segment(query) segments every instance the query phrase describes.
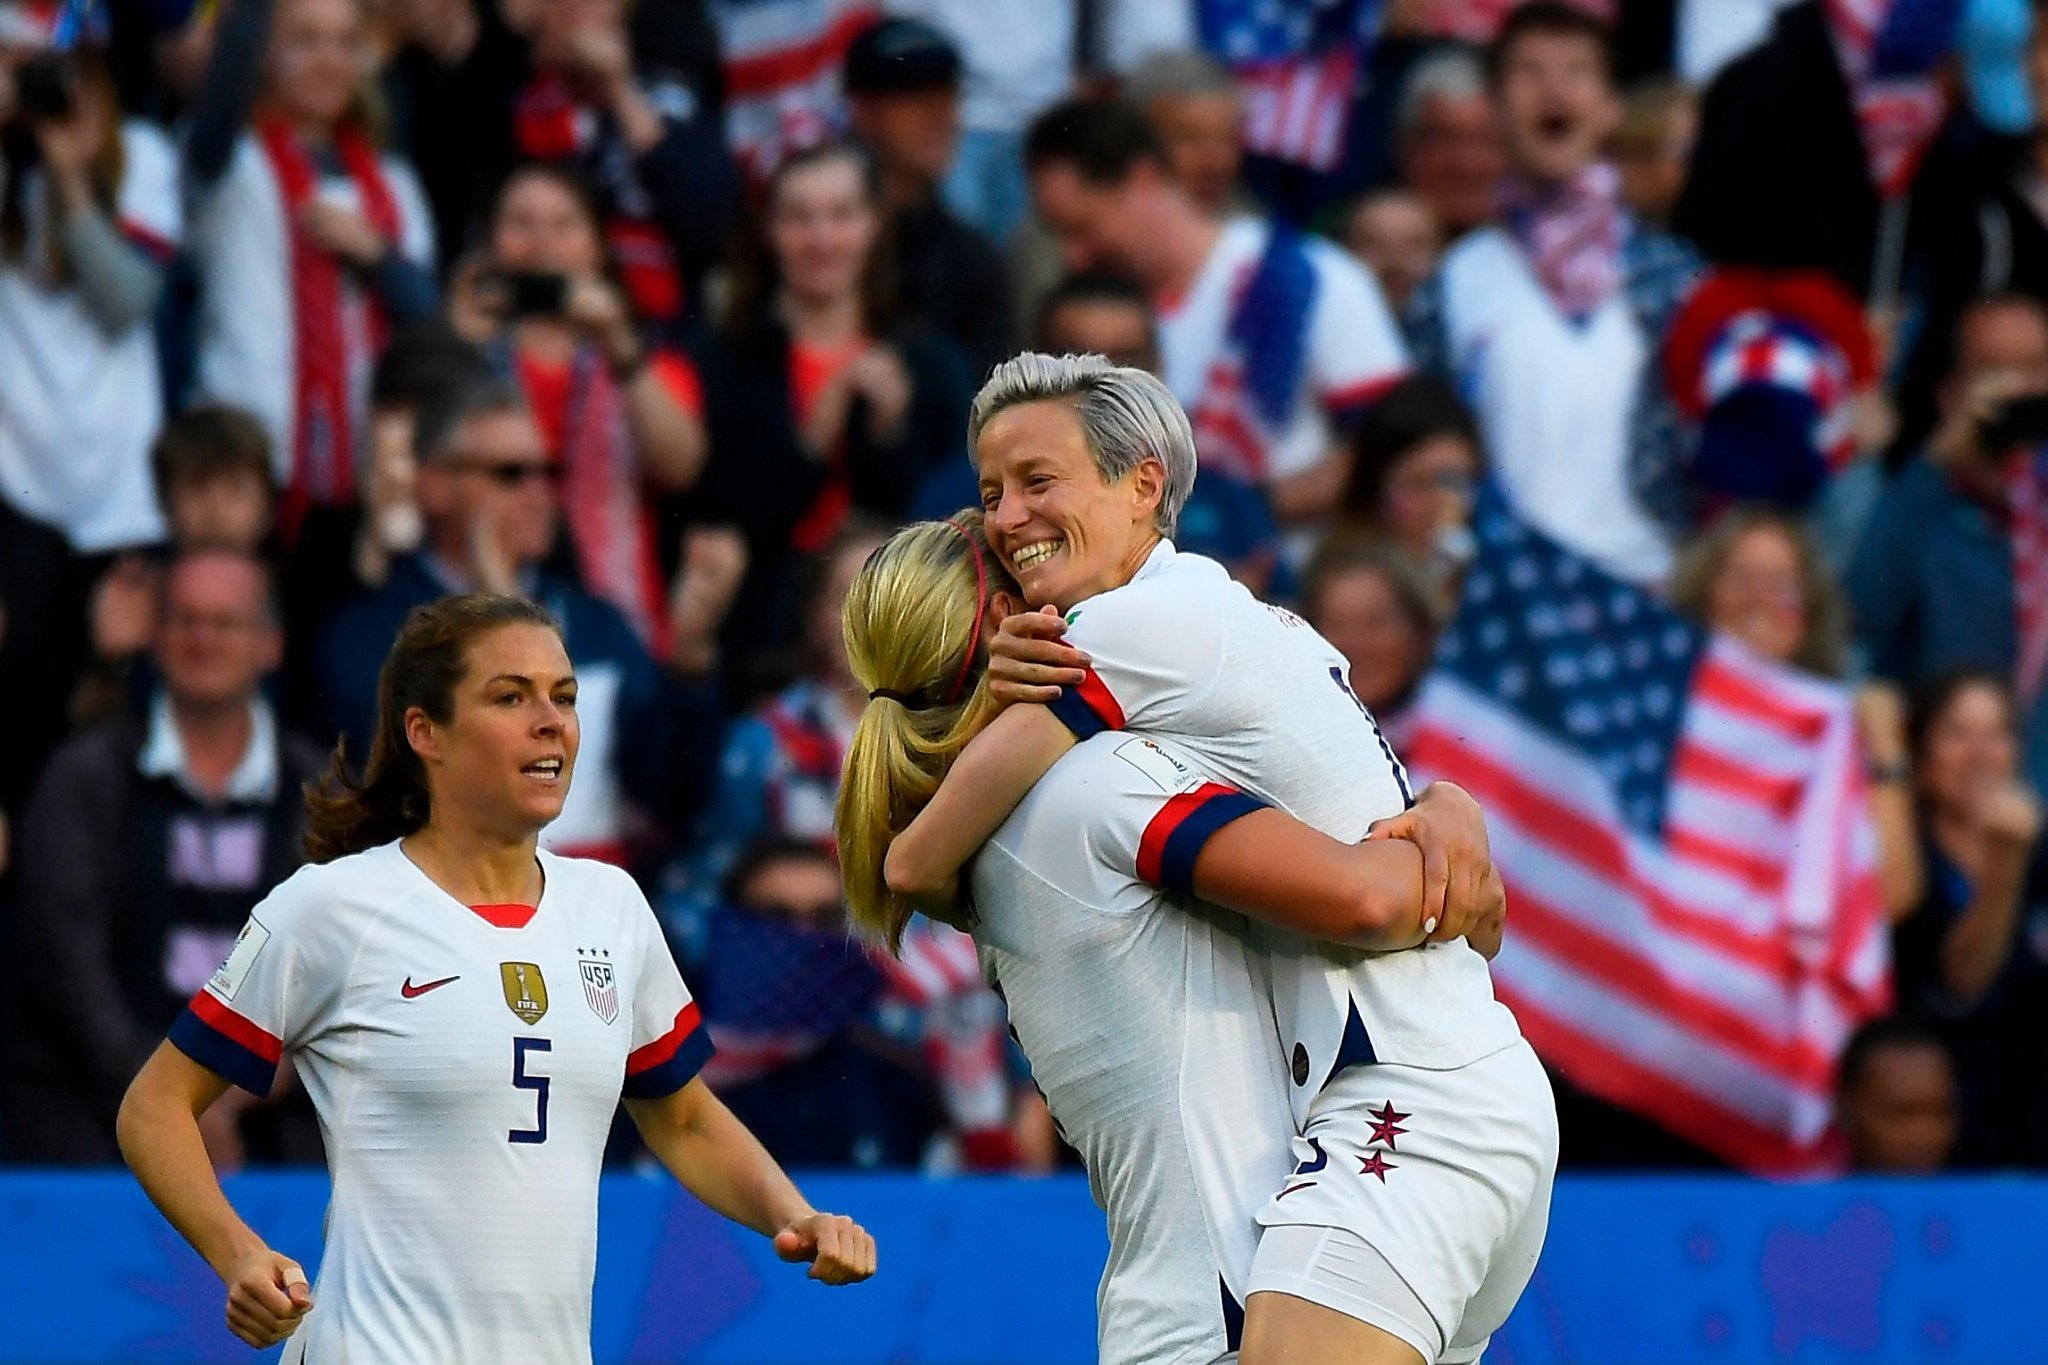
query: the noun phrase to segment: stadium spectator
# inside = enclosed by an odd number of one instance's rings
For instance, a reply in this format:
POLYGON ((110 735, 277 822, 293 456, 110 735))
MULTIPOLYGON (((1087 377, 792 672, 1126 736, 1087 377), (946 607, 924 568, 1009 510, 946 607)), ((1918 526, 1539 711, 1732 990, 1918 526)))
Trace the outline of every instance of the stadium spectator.
POLYGON ((423 409, 417 421, 418 496, 425 525, 421 549, 394 561, 384 587, 345 606, 325 629, 318 652, 318 679, 332 731, 346 735, 350 754, 366 754, 377 694, 376 663, 412 608, 451 593, 486 587, 531 597, 553 612, 575 652, 582 695, 583 758, 568 805, 546 832, 550 849, 630 863, 647 819, 668 830, 684 828, 697 811, 719 738, 721 707, 707 639, 719 623, 703 603, 730 594, 738 567, 718 553, 686 563, 672 605, 669 655, 657 663, 616 608, 545 564, 557 533, 560 510, 551 486, 555 464, 518 390, 500 382, 467 385, 423 409))
POLYGON ((1410 560, 1384 545, 1333 538, 1320 550, 1304 576, 1301 600, 1304 618, 1348 660, 1350 688, 1399 752, 1403 743, 1407 713, 1431 661, 1435 640, 1443 621, 1432 586, 1417 573, 1410 560))
MULTIPOLYGON (((183 550, 168 569, 153 650, 160 681, 143 716, 121 713, 75 737, 51 759, 23 824, 17 948, 44 965, 15 992, 14 1056, 8 1070, 9 1154, 17 1160, 67 1164, 115 1162, 114 1119, 122 1092, 173 1018, 225 957, 251 907, 303 861, 301 785, 321 770, 320 752, 281 730, 261 688, 281 657, 281 623, 268 569, 244 550, 183 550)), ((318 1139, 300 1106, 241 1127, 259 1101, 245 1094, 213 1110, 204 1126, 217 1166, 239 1165, 245 1135, 254 1153, 273 1160, 318 1161, 318 1139)))
POLYGON ((395 141, 418 173, 431 210, 444 275, 485 227, 494 192, 519 159, 514 123, 507 112, 532 79, 528 41, 507 22, 506 7, 489 0, 402 0, 382 8, 395 48, 382 73, 382 91, 390 111, 395 141))
POLYGON ((567 533, 580 582, 623 613, 640 638, 658 651, 664 642, 666 591, 655 518, 656 495, 686 491, 702 473, 707 447, 695 374, 680 351, 649 346, 614 275, 595 201, 584 181, 563 166, 536 164, 520 168, 504 185, 493 213, 486 252, 460 269, 451 297, 450 322, 461 336, 483 348, 495 369, 518 382, 554 456, 567 533))
POLYGON ((1204 467, 1264 488, 1282 524, 1310 523, 1329 514, 1339 500, 1348 463, 1336 440, 1333 419, 1360 409, 1403 372, 1407 359, 1377 287, 1365 269, 1329 242, 1303 237, 1279 223, 1249 216, 1222 220, 1196 202, 1172 177, 1159 141, 1141 113, 1116 101, 1074 100, 1048 111, 1033 126, 1025 154, 1037 208, 1058 239, 1069 268, 1126 270, 1150 293, 1158 316, 1163 379, 1189 414, 1204 467))
POLYGON ((940 336, 899 324, 888 282, 893 272, 883 228, 882 191, 873 161, 853 144, 831 142, 783 160, 768 181, 763 229, 747 261, 725 326, 700 364, 712 456, 693 503, 699 518, 737 525, 747 538, 750 568, 724 640, 741 668, 800 634, 795 572, 803 557, 827 547, 852 511, 897 520, 930 470, 961 457, 971 385, 960 352, 940 336))
POLYGON ((1150 120, 1173 175, 1202 209, 1222 216, 1254 208, 1239 182, 1245 156, 1244 111, 1237 84, 1228 70, 1208 55, 1194 51, 1164 51, 1148 57, 1128 74, 1122 94, 1150 120))
POLYGON ((1196 38, 1195 7, 1186 0, 1051 0, 1031 6, 990 5, 984 0, 888 0, 891 12, 920 17, 948 35, 961 51, 966 69, 963 114, 966 133, 947 188, 947 198, 964 218, 999 243, 1007 243, 1030 209, 1023 154, 1026 131, 1034 119, 1072 90, 1077 72, 1086 79, 1130 70, 1155 51, 1188 49, 1196 38))
POLYGON ((1941 422, 1926 452, 1909 464, 1885 487, 1844 575, 1857 640, 1871 671, 1911 688, 1957 665, 1986 666, 2016 681, 2029 722, 2028 768, 2038 782, 2048 777, 2048 724, 2041 724, 2041 682, 2048 618, 2031 608, 2037 564, 2040 471, 2029 451, 2048 431, 1999 430, 2003 413, 2025 414, 2019 400, 2048 395, 2048 310, 2037 300, 2008 295, 1979 300, 1958 322, 1955 367, 1941 390, 1941 422))
POLYGON ((173 547, 229 548, 253 555, 265 550, 274 530, 276 491, 269 441, 260 423, 248 412, 221 403, 197 406, 164 424, 150 452, 150 466, 156 498, 173 547))
MULTIPOLYGON (((1790 514, 1770 506, 1745 506, 1728 510, 1689 546, 1674 569, 1669 595, 1676 609, 1736 639, 1763 657, 1827 678, 1842 678, 1849 669, 1846 606, 1810 531, 1790 514)), ((1873 680, 1856 688, 1856 713, 1869 780, 1869 803, 1878 844, 1879 869, 1887 915, 1895 922, 1912 913, 1926 891, 1926 877, 1912 787, 1905 701, 1895 685, 1873 680)))
POLYGON ((1928 870, 1926 900, 1896 928, 1894 956, 1900 1006, 1942 1020, 1962 1077, 1964 1100, 1963 1160, 1972 1164, 2041 1164, 2048 1159, 2048 1102, 2042 1087, 2013 1079, 2040 1076, 2048 1066, 2048 886, 2043 883, 2039 850, 2041 800, 2021 776, 2019 724, 2009 685, 2001 675, 1963 669, 1931 681, 1916 698, 1912 719, 1913 770, 1923 814, 1928 870))
POLYGON ((1444 247, 1444 233, 1431 207, 1413 192, 1397 188, 1386 188, 1364 194, 1346 216, 1342 240, 1347 249, 1372 271, 1390 307, 1398 315, 1404 313, 1416 289, 1434 273, 1444 247))
POLYGON ((1418 61, 1404 84, 1395 117, 1394 136, 1400 183, 1431 209, 1449 242, 1496 219, 1498 186, 1505 169, 1500 135, 1481 62, 1465 49, 1449 49, 1418 61))
POLYGON ((939 30, 914 19, 892 18, 877 23, 857 38, 847 53, 844 80, 852 131, 874 157, 880 173, 903 316, 954 342, 976 380, 1007 355, 1011 347, 1010 288, 1005 267, 992 242, 959 219, 940 199, 941 187, 957 153, 960 136, 961 66, 958 52, 939 30))
POLYGON ((1455 604, 1460 577, 1473 552, 1470 524, 1474 492, 1486 469, 1481 439, 1471 414, 1448 386, 1433 378, 1421 375, 1391 388, 1358 425, 1352 436, 1353 463, 1335 536, 1379 540, 1426 584, 1438 612, 1448 613, 1455 604))
POLYGON ((1637 221, 1656 229, 1666 228, 1685 183, 1699 118, 1697 96, 1689 87, 1673 79, 1659 79, 1639 85, 1627 94, 1623 118, 1614 140, 1613 155, 1621 180, 1622 198, 1637 221))
POLYGON ((1908 192, 1914 173, 1944 118, 1945 102, 1935 69, 1950 47, 1958 6, 1950 0, 1894 0, 1862 7, 1805 0, 1779 9, 1767 39, 1723 68, 1705 90, 1686 187, 1673 212, 1673 227, 1714 263, 1826 270, 1856 297, 1873 300, 1888 310, 1896 303, 1904 271, 1908 192))
POLYGON ((515 147, 521 157, 572 166, 598 191, 606 241, 628 298, 642 319, 673 326, 694 307, 693 281, 722 249, 736 187, 721 120, 716 38, 697 0, 650 0, 629 10, 625 0, 548 0, 531 6, 532 81, 515 101, 512 117, 515 147))
POLYGON ((1670 565, 1669 529, 1685 518, 1684 435, 1655 363, 1672 316, 1697 275, 1697 260, 1685 243, 1637 225, 1620 202, 1618 174, 1600 156, 1622 113, 1613 85, 1608 28, 1575 7, 1552 0, 1536 0, 1513 11, 1489 57, 1489 76, 1509 166, 1504 224, 1461 239, 1411 304, 1408 329, 1418 366, 1453 382, 1472 402, 1504 489, 1520 514, 1535 527, 1633 583, 1659 582, 1670 565))
POLYGON ((882 525, 856 519, 843 528, 833 546, 810 565, 812 581, 805 598, 798 678, 746 717, 734 721, 727 733, 715 789, 669 882, 670 892, 661 905, 672 935, 686 943, 697 936, 699 917, 719 896, 746 852, 764 840, 809 843, 829 850, 844 753, 866 698, 851 682, 839 623, 845 593, 862 564, 887 536, 882 525))
POLYGON ((1144 291, 1118 275, 1082 272, 1065 278, 1042 301, 1034 334, 1036 348, 1051 354, 1101 354, 1116 364, 1157 372, 1161 362, 1157 326, 1144 291))
POLYGON ((1961 1131, 1954 1063, 1938 1031, 1912 1018, 1895 1016, 1874 1020, 1862 1026, 1848 1043, 1837 1066, 1837 1125, 1848 1142, 1850 1170, 1869 1174, 1926 1175, 1947 1168, 1961 1131))
POLYGON ((363 93, 365 71, 364 20, 359 0, 273 0, 248 0, 229 8, 184 151, 194 199, 191 236, 201 284, 197 378, 203 395, 249 408, 265 426, 281 493, 280 530, 287 545, 304 529, 323 545, 331 539, 346 553, 346 531, 333 529, 354 504, 357 454, 364 447, 369 375, 385 328, 430 317, 436 306, 431 218, 411 168, 378 150, 363 93))
POLYGON ((163 133, 147 123, 123 119, 120 96, 102 53, 89 48, 57 55, 50 47, 49 10, 14 4, 0 18, 0 232, 0 495, 22 515, 60 530, 77 553, 95 555, 159 540, 163 527, 149 490, 147 451, 163 414, 158 356, 150 326, 182 230, 175 157, 163 133))
POLYGON ((895 1045, 864 1022, 884 989, 884 974, 872 956, 847 930, 837 862, 816 840, 771 840, 750 849, 731 869, 727 893, 710 917, 701 956, 691 972, 716 1051, 704 1072, 707 1083, 780 1162, 798 1167, 914 1168, 943 1122, 937 1098, 918 1052, 895 1045))

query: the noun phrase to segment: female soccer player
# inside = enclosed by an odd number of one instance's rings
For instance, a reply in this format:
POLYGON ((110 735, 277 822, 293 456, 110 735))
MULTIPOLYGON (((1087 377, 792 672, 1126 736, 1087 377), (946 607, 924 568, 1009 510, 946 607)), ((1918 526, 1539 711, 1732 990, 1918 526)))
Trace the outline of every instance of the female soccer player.
MULTIPOLYGON (((1422 941, 1422 855, 1413 844, 1390 840, 1347 846, 1201 777, 1170 742, 1104 732, 1061 757, 990 840, 973 868, 973 933, 1063 1135, 1081 1152, 1109 1223, 1111 1250, 1098 1301, 1099 1352, 1106 1362, 1207 1362, 1229 1351, 1250 1285, 1258 1213, 1290 1170, 1289 1059, 1275 1029, 1274 960, 1263 937, 1219 904, 1319 939, 1379 950, 1411 947, 1422 941)), ((850 665, 872 696, 850 749, 838 820, 849 899, 863 927, 893 940, 910 911, 883 883, 884 850, 996 711, 983 680, 981 643, 1020 598, 971 516, 903 529, 868 561, 848 596, 844 617, 850 665)), ((1498 920, 1482 928, 1497 946, 1498 920)))
POLYGON ((409 617, 381 668, 377 728, 363 780, 352 780, 339 749, 326 783, 308 791, 310 864, 258 905, 232 952, 131 1085, 117 1123, 122 1152, 151 1199, 226 1283, 228 1326, 255 1348, 298 1334, 287 1361, 589 1361, 600 1156, 621 1097, 651 1150, 707 1206, 770 1237, 782 1258, 812 1262, 812 1278, 843 1285, 873 1274, 874 1242, 851 1220, 814 1211, 766 1152, 695 1076, 712 1049, 646 900, 623 871, 537 850, 537 833, 561 811, 577 757, 576 681, 553 619, 525 600, 476 594, 425 605, 409 617), (232 1083, 264 1095, 288 1054, 320 1117, 333 1183, 319 1284, 238 1218, 207 1163, 196 1119, 232 1083))
MULTIPOLYGON (((1391 747, 1351 688, 1347 661, 1298 617, 1258 601, 1213 561, 1177 551, 1169 538, 1196 476, 1189 419, 1155 376, 1088 357, 1023 354, 997 367, 977 398, 969 429, 990 543, 1032 606, 1053 608, 1071 622, 1061 663, 1076 665, 1047 705, 1011 705, 960 754, 942 787, 886 854, 891 887, 941 895, 973 852, 1061 753, 1101 732, 1170 737, 1212 776, 1343 841, 1436 821, 1437 788, 1415 796, 1391 747)), ((1275 998, 1292 1077, 1291 1108, 1303 1135, 1299 1176, 1266 1206, 1246 1320, 1245 1361, 1468 1362, 1477 1359, 1533 1272, 1546 1226, 1558 1131, 1548 1080, 1510 1012, 1494 999, 1485 961, 1449 934, 1462 932, 1433 875, 1424 902, 1433 941, 1416 952, 1346 955, 1304 943, 1276 951, 1275 998)), ((1012 621, 1060 622, 1029 612, 1012 621)))

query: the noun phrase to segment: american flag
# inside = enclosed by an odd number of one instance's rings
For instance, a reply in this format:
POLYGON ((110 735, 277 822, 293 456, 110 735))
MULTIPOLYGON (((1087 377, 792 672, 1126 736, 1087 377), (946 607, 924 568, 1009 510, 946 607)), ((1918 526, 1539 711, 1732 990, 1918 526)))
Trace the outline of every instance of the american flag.
POLYGON ((1761 660, 1525 527, 1489 489, 1475 515, 1479 553, 1466 577, 1461 604, 1416 706, 1405 755, 1417 773, 1462 784, 1486 807, 1494 854, 1509 891, 1510 931, 1493 976, 1536 1049, 1580 1088, 1656 1120, 1675 1134, 1750 1170, 1785 1174, 1818 1169, 1828 1161, 1833 1065, 1850 1032, 1889 1005, 1889 949, 1859 743, 1845 689, 1761 660))
POLYGON ((1327 172, 1342 157, 1349 110, 1364 51, 1377 31, 1381 0, 1201 0, 1197 12, 1203 44, 1236 74, 1246 104, 1245 142, 1252 151, 1327 172))
POLYGON ((1956 0, 1823 0, 1852 96, 1871 179, 1885 199, 1896 197, 1908 187, 1946 117, 1946 97, 1933 71, 1952 43, 1958 8, 1956 0))
POLYGON ((839 71, 852 40, 881 17, 877 0, 713 0, 708 9, 719 33, 725 89, 725 114, 730 148, 751 177, 764 178, 787 154, 814 144, 838 130, 845 123, 839 71))

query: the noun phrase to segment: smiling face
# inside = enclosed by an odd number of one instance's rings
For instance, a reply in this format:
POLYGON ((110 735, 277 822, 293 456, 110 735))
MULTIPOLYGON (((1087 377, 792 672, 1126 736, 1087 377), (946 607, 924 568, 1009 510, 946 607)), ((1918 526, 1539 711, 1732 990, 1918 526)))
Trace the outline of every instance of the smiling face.
POLYGON ((1597 41, 1586 34, 1537 30, 1522 34, 1503 56, 1495 92, 1498 117, 1509 164, 1517 172, 1544 185, 1565 183, 1593 164, 1620 123, 1623 110, 1611 84, 1605 55, 1597 41))
POLYGON ((1160 460, 1148 459, 1116 481, 1104 481, 1075 407, 1063 400, 1021 403, 997 413, 981 431, 975 450, 986 529, 991 546, 1021 587, 1030 606, 1054 605, 1064 612, 1078 602, 1129 582, 1159 540, 1154 520, 1164 486, 1165 470, 1160 460))
POLYGON ((467 650, 463 676, 454 689, 449 719, 437 723, 416 706, 405 715, 407 738, 427 770, 432 809, 438 813, 452 808, 464 811, 467 822, 514 839, 530 836, 559 815, 569 790, 580 741, 576 704, 577 682, 559 635, 538 624, 514 623, 496 627, 475 638, 467 650))
POLYGON ((2018 767, 2018 748, 2014 719, 2007 699, 2000 689, 1980 682, 1963 686, 1951 696, 1927 728, 1914 759, 1915 781, 1932 809, 1954 816, 1966 814, 2013 781, 2018 767))
POLYGON ((365 69, 365 47, 362 17, 357 0, 285 0, 276 11, 267 62, 270 98, 287 118, 298 124, 331 125, 342 118, 355 98, 365 69))
POLYGON ((1781 528, 1765 525, 1750 529, 1733 542, 1709 588, 1706 605, 1707 623, 1714 629, 1732 635, 1757 653, 1780 662, 1794 662, 1804 647, 1809 623, 1805 575, 1798 548, 1781 528))
POLYGON ((768 212, 767 235, 784 288, 799 299, 823 304, 856 296, 882 226, 878 206, 871 200, 858 160, 837 154, 785 172, 775 184, 768 212))

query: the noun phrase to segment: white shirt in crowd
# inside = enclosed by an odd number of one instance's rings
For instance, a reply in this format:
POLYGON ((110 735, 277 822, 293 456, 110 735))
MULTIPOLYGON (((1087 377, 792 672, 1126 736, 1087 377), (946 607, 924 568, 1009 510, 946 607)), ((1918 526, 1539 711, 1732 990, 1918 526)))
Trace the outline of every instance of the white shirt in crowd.
MULTIPOLYGON (((1044 0, 1031 4, 992 3, 988 0, 885 0, 889 12, 925 20, 947 34, 960 50, 965 71, 961 119, 970 129, 1021 132, 1040 113, 1071 93, 1074 81, 1079 0, 1044 0)), ((1099 0, 1102 59, 1111 70, 1126 71, 1157 51, 1194 47, 1198 43, 1191 4, 1184 0, 1099 0)))
POLYGON ((1375 280, 1360 264, 1322 238, 1306 237, 1302 241, 1318 284, 1305 344, 1305 372, 1286 423, 1275 431, 1244 415, 1247 397, 1242 390, 1244 356, 1229 335, 1232 315, 1270 240, 1271 224, 1261 217, 1243 216, 1230 219, 1185 295, 1161 302, 1158 321, 1163 380, 1194 423, 1202 468, 1261 483, 1315 466, 1335 444, 1330 411, 1368 401, 1407 373, 1407 351, 1375 280))
MULTIPOLYGON (((1296 614, 1261 602, 1211 559, 1179 552, 1164 540, 1130 583, 1076 605, 1066 641, 1093 657, 1085 683, 1065 690, 1050 707, 1079 738, 1125 729, 1175 743, 1209 777, 1345 842, 1361 840, 1374 821, 1400 813, 1411 801, 1406 775, 1370 714, 1351 691, 1347 660, 1296 614)), ((1384 955, 1346 950, 1255 925, 1256 940, 1274 955, 1274 996, 1294 1083, 1290 1094, 1298 1126, 1332 1071, 1355 1060, 1434 1069, 1459 1067, 1512 1044, 1521 1035, 1512 1014, 1494 999, 1487 962, 1462 939, 1384 955)), ((1155 837, 1152 866, 1168 889, 1191 892, 1194 857, 1208 830, 1194 821, 1155 837)))
MULTIPOLYGON (((159 540, 164 533, 149 466, 149 451, 163 417, 160 369, 153 330, 147 319, 109 337, 76 288, 48 277, 49 204, 40 182, 29 186, 30 240, 20 261, 0 264, 0 497, 29 517, 63 531, 74 549, 87 555, 159 540)), ((145 123, 130 121, 121 127, 123 172, 114 209, 119 228, 166 258, 182 237, 176 158, 165 136, 145 123)))
POLYGON ((171 1041, 199 1063, 254 1093, 267 1094, 281 1058, 288 1055, 318 1114, 333 1185, 314 1303, 283 1359, 339 1365, 408 1361, 590 1361, 599 1169, 620 1097, 660 1097, 686 1085, 710 1054, 708 1038, 647 901, 626 872, 600 863, 539 854, 546 885, 538 906, 467 906, 447 895, 394 843, 297 872, 257 906, 230 956, 171 1029, 171 1041))
MULTIPOLYGON (((297 362, 287 222, 277 178, 257 139, 244 135, 221 181, 192 206, 192 247, 202 282, 198 336, 198 386, 206 398, 246 408, 258 418, 270 440, 273 468, 280 486, 289 486, 293 472, 297 362)), ((401 229, 397 248, 405 258, 427 269, 434 261, 433 227, 424 194, 409 165, 386 155, 379 162, 398 211, 401 229)), ((366 412, 373 363, 368 299, 362 286, 344 271, 345 319, 356 413, 366 412)), ((346 175, 323 175, 318 191, 321 200, 361 213, 361 191, 346 175)))
POLYGON ((1257 804, 1205 782, 1165 743, 1123 734, 1099 734, 1060 758, 982 849, 971 869, 978 950, 1062 1135, 1082 1156, 1096 1202, 1105 1210, 1111 1247, 1098 1292, 1098 1350, 1101 1361, 1205 1365, 1232 1350, 1231 1310, 1244 1302, 1258 1235, 1256 1216, 1291 1168, 1285 1056, 1275 1029, 1269 963, 1248 943, 1244 918, 1146 883, 1139 875, 1149 849, 1183 827, 1211 829, 1257 804))
POLYGON ((1502 229, 1486 228, 1469 235, 1448 253, 1440 266, 1444 323, 1451 372, 1477 418, 1496 474, 1516 510, 1536 528, 1633 583, 1660 584, 1670 567, 1671 549, 1659 524, 1643 509, 1631 486, 1631 421, 1646 366, 1654 363, 1654 347, 1625 295, 1619 291, 1582 323, 1567 318, 1547 295, 1519 245, 1502 229))

